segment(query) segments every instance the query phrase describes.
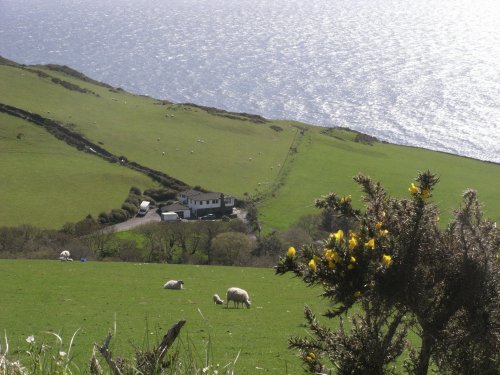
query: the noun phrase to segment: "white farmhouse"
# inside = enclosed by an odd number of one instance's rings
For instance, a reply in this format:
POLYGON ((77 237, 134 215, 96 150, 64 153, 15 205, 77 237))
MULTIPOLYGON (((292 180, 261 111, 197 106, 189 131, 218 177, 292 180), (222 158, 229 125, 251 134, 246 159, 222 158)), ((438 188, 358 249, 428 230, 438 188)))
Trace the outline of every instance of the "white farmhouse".
POLYGON ((235 201, 234 197, 218 192, 202 192, 191 189, 182 192, 178 194, 179 201, 190 209, 192 216, 197 217, 201 217, 208 214, 213 214, 219 217, 224 215, 228 215, 232 214, 235 201))

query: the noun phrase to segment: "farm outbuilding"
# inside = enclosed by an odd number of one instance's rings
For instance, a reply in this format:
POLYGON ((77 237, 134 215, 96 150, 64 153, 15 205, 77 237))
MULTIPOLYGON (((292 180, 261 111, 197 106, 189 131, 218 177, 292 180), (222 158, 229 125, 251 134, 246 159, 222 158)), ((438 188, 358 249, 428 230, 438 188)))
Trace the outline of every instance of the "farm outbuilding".
POLYGON ((162 214, 168 212, 176 212, 179 217, 180 218, 189 219, 191 216, 191 212, 189 208, 179 203, 175 203, 170 205, 164 206, 160 209, 162 214))

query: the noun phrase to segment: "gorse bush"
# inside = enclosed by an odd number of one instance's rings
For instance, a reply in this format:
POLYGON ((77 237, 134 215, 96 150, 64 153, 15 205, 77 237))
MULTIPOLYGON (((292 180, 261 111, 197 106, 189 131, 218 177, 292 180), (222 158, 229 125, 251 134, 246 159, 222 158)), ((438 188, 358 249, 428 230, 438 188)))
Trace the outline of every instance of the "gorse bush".
POLYGON ((299 350, 306 366, 312 372, 324 372, 333 367, 338 374, 385 374, 398 372, 394 362, 406 351, 405 372, 420 375, 427 374, 431 365, 443 374, 500 374, 500 310, 499 231, 494 223, 484 219, 476 193, 470 189, 464 193, 462 207, 455 212, 454 220, 443 230, 439 225, 439 211, 431 201, 433 190, 438 181, 435 175, 425 171, 408 187, 410 199, 397 199, 389 196, 380 183, 374 183, 370 178, 360 175, 354 178, 364 192, 364 210, 353 210, 350 196, 341 197, 333 193, 318 200, 316 206, 346 219, 341 222, 351 225, 335 231, 320 245, 315 244, 303 247, 300 251, 290 248, 286 256, 281 258, 276 272, 281 275, 291 270, 308 285, 317 284, 323 286, 323 296, 332 301, 335 307, 324 314, 329 318, 340 317, 355 305, 360 308, 360 312, 352 317, 350 330, 345 329, 342 320, 339 329, 332 330, 319 324, 313 312, 306 305, 305 316, 313 336, 305 338, 295 337, 290 339, 290 346, 299 350), (411 347, 406 337, 409 329, 418 333, 421 339, 421 346, 411 347))

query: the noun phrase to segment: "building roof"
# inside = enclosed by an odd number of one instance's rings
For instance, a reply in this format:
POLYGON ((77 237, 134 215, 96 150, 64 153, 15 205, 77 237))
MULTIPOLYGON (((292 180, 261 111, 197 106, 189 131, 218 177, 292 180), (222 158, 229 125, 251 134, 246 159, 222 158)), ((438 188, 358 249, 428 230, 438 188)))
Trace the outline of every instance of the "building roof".
POLYGON ((222 194, 226 197, 230 197, 231 196, 222 193, 220 192, 208 192, 206 193, 191 189, 189 190, 183 191, 179 194, 182 194, 186 196, 191 199, 198 200, 196 201, 209 200, 220 199, 221 195, 222 194))
POLYGON ((179 193, 188 197, 194 196, 195 195, 202 194, 202 192, 192 189, 188 189, 190 190, 186 190, 179 193))
POLYGON ((183 211, 190 210, 189 208, 179 203, 175 203, 167 206, 163 206, 161 209, 161 212, 173 211, 174 212, 179 211, 183 211))

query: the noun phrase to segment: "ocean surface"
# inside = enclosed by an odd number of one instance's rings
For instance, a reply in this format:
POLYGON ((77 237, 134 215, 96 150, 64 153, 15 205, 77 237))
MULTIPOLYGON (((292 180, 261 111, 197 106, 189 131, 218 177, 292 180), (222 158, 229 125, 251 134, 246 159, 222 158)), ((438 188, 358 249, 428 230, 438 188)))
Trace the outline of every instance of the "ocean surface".
POLYGON ((0 55, 24 64, 55 63, 67 65, 91 77, 136 93, 177 102, 190 102, 236 111, 260 114, 269 118, 293 119, 317 125, 348 127, 394 143, 423 147, 500 163, 500 0, 148 0, 0 0, 0 55))

